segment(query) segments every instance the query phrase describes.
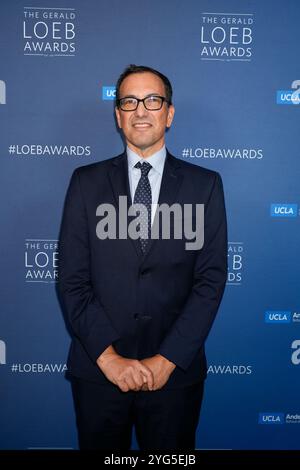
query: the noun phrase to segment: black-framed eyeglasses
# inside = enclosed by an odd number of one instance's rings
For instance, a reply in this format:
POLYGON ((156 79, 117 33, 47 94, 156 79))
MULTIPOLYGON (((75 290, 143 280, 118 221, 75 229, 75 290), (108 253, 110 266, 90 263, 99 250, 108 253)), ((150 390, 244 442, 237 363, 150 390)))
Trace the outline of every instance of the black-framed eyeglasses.
POLYGON ((168 102, 166 98, 162 96, 154 95, 149 95, 142 99, 137 98, 132 96, 125 97, 117 100, 117 106, 123 111, 135 111, 137 108, 140 102, 143 102, 144 107, 148 110, 153 111, 160 110, 162 107, 164 102, 168 102))

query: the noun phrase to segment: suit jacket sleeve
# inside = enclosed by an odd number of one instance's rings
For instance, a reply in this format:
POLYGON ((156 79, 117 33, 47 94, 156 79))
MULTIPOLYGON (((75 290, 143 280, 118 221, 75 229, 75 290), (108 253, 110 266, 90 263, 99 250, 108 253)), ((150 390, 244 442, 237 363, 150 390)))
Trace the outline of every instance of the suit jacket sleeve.
POLYGON ((99 356, 113 341, 117 340, 119 336, 105 312, 99 300, 94 296, 90 272, 90 254, 87 215, 80 187, 80 176, 79 171, 75 170, 71 179, 66 198, 59 243, 59 280, 58 287, 61 300, 70 326, 74 335, 78 338, 92 360, 96 361, 99 356))
POLYGON ((221 301, 227 277, 227 226, 222 181, 217 172, 204 213, 204 244, 197 256, 194 271, 193 285, 186 302, 180 314, 160 346, 159 353, 167 358, 181 368, 186 370, 199 350, 203 345, 211 327, 221 301))

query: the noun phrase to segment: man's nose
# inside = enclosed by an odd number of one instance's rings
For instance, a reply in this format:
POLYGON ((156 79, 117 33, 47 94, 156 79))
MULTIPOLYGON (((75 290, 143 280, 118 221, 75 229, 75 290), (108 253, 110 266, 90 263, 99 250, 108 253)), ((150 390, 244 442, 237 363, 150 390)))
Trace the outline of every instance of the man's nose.
POLYGON ((144 105, 144 104, 141 100, 138 104, 137 108, 135 112, 137 116, 145 116, 148 112, 144 105))

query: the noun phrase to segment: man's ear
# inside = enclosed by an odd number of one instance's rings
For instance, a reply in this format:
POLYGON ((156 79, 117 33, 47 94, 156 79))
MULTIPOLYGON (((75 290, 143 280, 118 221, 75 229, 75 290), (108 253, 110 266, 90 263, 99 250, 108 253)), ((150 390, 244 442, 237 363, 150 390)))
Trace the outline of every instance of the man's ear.
POLYGON ((120 129, 122 128, 120 115, 120 111, 118 107, 116 105, 115 109, 116 117, 118 125, 120 129))
POLYGON ((169 105, 168 109, 168 113, 166 127, 169 128, 170 128, 174 117, 175 111, 175 107, 173 105, 169 105))

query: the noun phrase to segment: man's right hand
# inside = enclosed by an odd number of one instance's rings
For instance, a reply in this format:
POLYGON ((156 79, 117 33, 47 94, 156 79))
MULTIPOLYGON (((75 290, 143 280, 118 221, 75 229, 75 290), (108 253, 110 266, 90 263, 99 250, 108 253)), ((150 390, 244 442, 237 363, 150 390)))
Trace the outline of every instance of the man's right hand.
POLYGON ((138 360, 125 358, 121 356, 114 350, 113 346, 109 346, 98 358, 96 362, 98 366, 107 378, 109 380, 120 388, 121 391, 126 392, 131 390, 136 391, 140 390, 146 384, 149 390, 152 390, 154 385, 154 379, 152 371, 138 360))

